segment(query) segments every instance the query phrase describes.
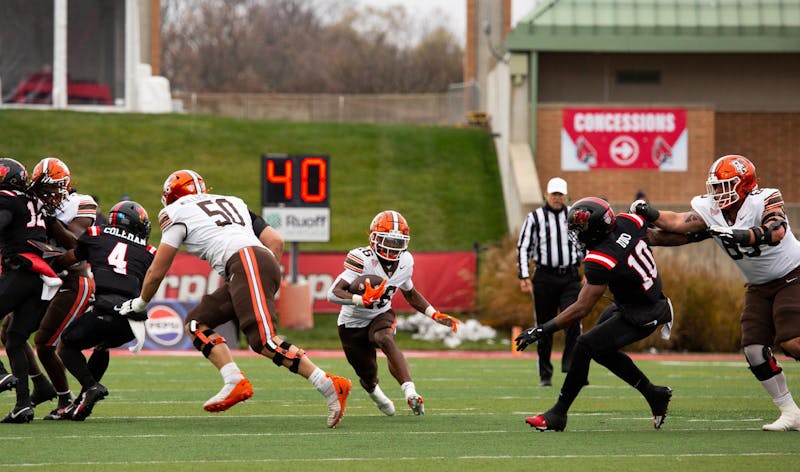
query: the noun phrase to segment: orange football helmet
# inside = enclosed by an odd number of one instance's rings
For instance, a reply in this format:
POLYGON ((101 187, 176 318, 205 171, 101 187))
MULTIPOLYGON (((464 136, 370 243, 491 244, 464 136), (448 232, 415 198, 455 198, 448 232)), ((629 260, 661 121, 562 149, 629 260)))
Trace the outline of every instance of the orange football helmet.
POLYGON ((69 169, 65 163, 59 159, 54 157, 46 157, 39 161, 34 168, 31 177, 30 190, 51 210, 58 208, 64 198, 68 197, 71 186, 71 174, 69 169))
POLYGON ((176 171, 169 175, 163 184, 162 203, 165 207, 182 197, 187 195, 207 193, 206 185, 203 178, 197 173, 191 170, 184 169, 176 171))
POLYGON ((712 199, 712 206, 718 209, 724 209, 744 198, 753 190, 757 188, 758 181, 753 163, 748 159, 740 155, 727 155, 717 159, 711 166, 706 184, 708 196, 712 199))
POLYGON ((382 258, 389 261, 395 261, 399 259, 402 253, 406 251, 410 240, 410 232, 409 227, 405 219, 400 213, 390 210, 379 212, 374 218, 370 226, 370 247, 382 258))

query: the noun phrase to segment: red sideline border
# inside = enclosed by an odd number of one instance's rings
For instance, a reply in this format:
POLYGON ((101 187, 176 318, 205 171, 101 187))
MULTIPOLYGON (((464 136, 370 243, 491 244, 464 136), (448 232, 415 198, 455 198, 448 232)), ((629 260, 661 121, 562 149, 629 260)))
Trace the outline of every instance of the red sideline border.
MULTIPOLYGON (((536 352, 530 352, 515 353, 508 351, 500 351, 420 350, 404 350, 403 354, 408 358, 480 359, 536 359, 536 352)), ((729 353, 627 353, 635 360, 690 361, 700 362, 735 361, 745 362, 743 354, 729 353)), ((162 357, 166 356, 183 357, 194 357, 200 354, 194 350, 144 350, 137 354, 133 354, 126 349, 110 349, 111 355, 125 357, 135 356, 144 357, 162 357)), ((342 350, 305 350, 310 358, 345 358, 342 350)), ((261 355, 249 350, 237 350, 232 350, 233 357, 258 357, 261 355)), ((553 357, 558 360, 562 354, 554 352, 553 357)), ((0 349, 0 354, 6 355, 5 349, 0 349)))

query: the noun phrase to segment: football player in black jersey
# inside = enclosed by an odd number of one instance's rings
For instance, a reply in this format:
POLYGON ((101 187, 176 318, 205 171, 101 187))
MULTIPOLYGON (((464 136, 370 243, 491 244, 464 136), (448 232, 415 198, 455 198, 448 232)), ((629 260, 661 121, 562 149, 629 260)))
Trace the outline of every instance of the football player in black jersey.
POLYGON ((566 427, 568 410, 582 388, 587 382, 590 361, 594 360, 638 390, 648 402, 654 418, 654 428, 659 429, 663 424, 672 392, 671 388, 652 384, 648 378, 620 348, 645 338, 663 324, 662 337, 668 337, 673 314, 671 302, 662 292, 662 282, 648 244, 649 238, 657 238, 662 245, 675 245, 686 241, 687 236, 650 230, 642 216, 624 213, 615 216, 608 203, 600 198, 588 197, 575 202, 568 215, 568 235, 588 251, 583 263, 586 281, 576 301, 552 320, 540 326, 527 329, 516 338, 517 349, 522 350, 546 335, 555 332, 588 315, 608 287, 615 300, 603 311, 594 327, 578 338, 570 368, 565 379, 557 402, 549 411, 525 419, 526 423, 540 431, 552 430, 561 431, 566 427))
POLYGON ((0 422, 5 423, 26 423, 32 421, 34 414, 28 384, 28 362, 24 347, 31 334, 37 329, 47 304, 46 300, 52 297, 52 290, 42 290, 61 283, 55 274, 42 258, 42 251, 28 241, 46 242, 45 224, 39 212, 35 198, 27 194, 28 174, 24 166, 14 159, 0 157, 0 252, 2 256, 2 273, 0 277, 0 317, 4 317, 13 311, 14 315, 8 327, 6 347, 13 375, 16 379, 16 405, 0 422), (52 285, 44 286, 45 277, 52 285))
MULTIPOLYGON (((66 266, 78 261, 87 261, 91 265, 96 288, 94 302, 91 308, 69 325, 62 335, 59 353, 66 368, 81 383, 82 391, 73 403, 60 413, 59 419, 83 420, 90 415, 96 402, 102 400, 108 393, 106 387, 99 383, 107 365, 107 349, 122 345, 135 338, 130 318, 115 311, 114 306, 138 295, 146 272, 154 258, 155 248, 147 243, 151 227, 147 213, 143 207, 134 201, 122 201, 113 206, 109 212, 107 225, 90 227, 80 236, 76 249, 69 251, 59 259, 59 263, 66 266), (81 351, 95 347, 92 357, 102 355, 106 360, 102 369, 91 368, 81 351)), ((133 322, 143 324, 144 317, 133 322)))

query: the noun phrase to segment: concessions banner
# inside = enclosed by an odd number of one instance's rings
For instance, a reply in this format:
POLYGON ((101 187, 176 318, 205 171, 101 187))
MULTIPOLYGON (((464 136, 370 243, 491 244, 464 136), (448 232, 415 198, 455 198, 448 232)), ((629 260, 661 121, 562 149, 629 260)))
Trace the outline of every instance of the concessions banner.
MULTIPOLYGON (((415 286, 431 304, 441 311, 463 312, 474 309, 476 278, 476 256, 474 252, 414 252, 415 263, 412 280, 415 286)), ((222 282, 221 278, 206 262, 186 253, 179 253, 152 302, 167 301, 177 301, 186 304, 197 303, 202 296, 218 288, 222 282)), ((306 283, 310 285, 313 302, 313 311, 317 313, 338 312, 340 306, 327 302, 327 291, 330 285, 342 271, 346 253, 298 253, 298 283, 306 283)), ((413 311, 400 293, 393 298, 393 307, 399 311, 413 311)), ((290 256, 287 252, 282 259, 283 278, 291 278, 290 256)))
POLYGON ((561 135, 561 165, 563 171, 583 171, 595 169, 633 169, 671 171, 686 171, 688 166, 688 131, 686 127, 686 111, 682 109, 657 109, 653 108, 637 109, 572 109, 564 108, 561 135))

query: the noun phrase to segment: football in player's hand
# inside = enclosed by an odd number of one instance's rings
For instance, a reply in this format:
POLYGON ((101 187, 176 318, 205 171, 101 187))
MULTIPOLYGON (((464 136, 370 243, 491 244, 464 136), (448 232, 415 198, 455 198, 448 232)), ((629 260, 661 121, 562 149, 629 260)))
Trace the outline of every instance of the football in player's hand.
POLYGON ((354 280, 350 285, 349 290, 351 293, 360 295, 363 294, 366 286, 366 281, 369 280, 371 287, 375 288, 379 286, 383 280, 380 276, 374 275, 361 275, 354 280))

